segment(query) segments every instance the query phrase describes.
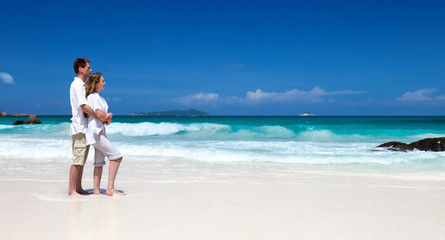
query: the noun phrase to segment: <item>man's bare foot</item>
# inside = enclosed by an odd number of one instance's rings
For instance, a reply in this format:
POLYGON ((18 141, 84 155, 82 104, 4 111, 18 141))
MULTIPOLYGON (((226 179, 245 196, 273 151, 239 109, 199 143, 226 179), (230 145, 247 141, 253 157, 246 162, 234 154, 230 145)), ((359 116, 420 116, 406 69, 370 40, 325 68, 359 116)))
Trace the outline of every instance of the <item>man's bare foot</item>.
POLYGON ((114 189, 107 189, 106 192, 107 195, 112 196, 124 196, 124 194, 114 189))
POLYGON ((81 196, 81 194, 80 194, 75 191, 74 191, 70 193, 68 193, 68 196, 81 196))

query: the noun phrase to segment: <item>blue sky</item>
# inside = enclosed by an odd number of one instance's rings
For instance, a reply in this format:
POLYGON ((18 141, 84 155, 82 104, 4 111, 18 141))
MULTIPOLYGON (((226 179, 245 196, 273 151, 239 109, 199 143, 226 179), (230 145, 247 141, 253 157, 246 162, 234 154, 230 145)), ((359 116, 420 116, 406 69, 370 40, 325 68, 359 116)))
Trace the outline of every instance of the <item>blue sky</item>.
POLYGON ((139 112, 194 108, 216 115, 297 115, 303 112, 311 112, 318 115, 445 115, 445 2, 441 1, 195 1, 130 1, 115 1, 4 1, 0 4, 2 11, 0 15, 0 110, 10 113, 59 114, 70 114, 69 87, 74 75, 72 64, 78 56, 90 59, 93 72, 100 72, 105 76, 106 88, 100 93, 107 99, 111 112, 122 115, 139 112))

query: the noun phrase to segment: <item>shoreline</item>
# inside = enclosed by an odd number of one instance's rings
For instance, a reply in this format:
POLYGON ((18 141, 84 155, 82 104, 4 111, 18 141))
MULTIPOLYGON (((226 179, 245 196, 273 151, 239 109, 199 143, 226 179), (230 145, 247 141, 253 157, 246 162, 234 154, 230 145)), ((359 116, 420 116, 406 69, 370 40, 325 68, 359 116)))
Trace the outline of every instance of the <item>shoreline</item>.
MULTIPOLYGON (((434 169, 430 166, 421 166, 409 164, 404 164, 397 166, 378 164, 361 165, 355 164, 303 164, 260 162, 246 162, 242 163, 230 162, 224 163, 202 162, 173 158, 175 159, 155 161, 155 159, 147 160, 135 158, 125 158, 118 174, 118 179, 131 182, 146 181, 150 182, 177 181, 182 182, 202 180, 211 182, 216 181, 242 181, 246 180, 291 183, 297 183, 306 179, 314 180, 335 177, 339 180, 351 178, 368 179, 373 179, 385 181, 420 182, 430 183, 437 182, 445 182, 445 174, 441 167, 434 169)), ((0 164, 0 180, 66 181, 71 163, 68 159, 47 160, 27 158, 0 157, 0 164)), ((90 153, 84 168, 83 180, 92 182, 93 172, 93 154, 90 153)), ((108 160, 104 170, 104 177, 108 172, 108 160)))

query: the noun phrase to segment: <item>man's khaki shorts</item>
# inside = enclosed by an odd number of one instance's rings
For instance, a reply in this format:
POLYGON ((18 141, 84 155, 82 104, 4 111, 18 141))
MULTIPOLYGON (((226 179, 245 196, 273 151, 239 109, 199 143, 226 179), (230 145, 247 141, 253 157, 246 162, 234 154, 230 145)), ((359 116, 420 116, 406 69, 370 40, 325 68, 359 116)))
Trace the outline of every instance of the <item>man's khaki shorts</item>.
POLYGON ((88 156, 89 150, 89 146, 86 145, 86 138, 84 133, 77 133, 79 134, 72 135, 72 153, 73 151, 72 165, 79 165, 83 166, 86 162, 86 160, 88 156))

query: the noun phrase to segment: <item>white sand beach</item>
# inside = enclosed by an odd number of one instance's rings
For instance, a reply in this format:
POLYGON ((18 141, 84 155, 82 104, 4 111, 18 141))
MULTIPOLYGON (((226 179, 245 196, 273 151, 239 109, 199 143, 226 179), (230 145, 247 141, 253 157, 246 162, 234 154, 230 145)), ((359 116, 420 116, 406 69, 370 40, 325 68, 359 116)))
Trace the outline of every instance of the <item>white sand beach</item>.
MULTIPOLYGON (((2 227, 2 239, 215 239, 443 239, 445 232, 445 180, 437 178, 363 174, 338 174, 334 172, 310 171, 284 178, 257 177, 247 174, 240 178, 207 178, 191 180, 133 180, 123 170, 117 181, 117 188, 125 193, 125 197, 94 196, 66 197, 68 180, 16 179, 1 179, 0 184, 2 190, 0 223, 2 227)), ((84 189, 90 189, 92 185, 90 167, 86 167, 84 189)), ((56 171, 67 172, 66 164, 60 164, 56 171)), ((107 186, 105 177, 102 186, 107 186)))

